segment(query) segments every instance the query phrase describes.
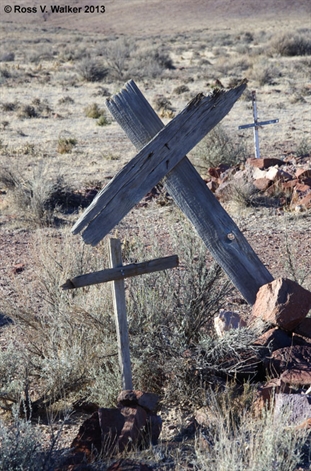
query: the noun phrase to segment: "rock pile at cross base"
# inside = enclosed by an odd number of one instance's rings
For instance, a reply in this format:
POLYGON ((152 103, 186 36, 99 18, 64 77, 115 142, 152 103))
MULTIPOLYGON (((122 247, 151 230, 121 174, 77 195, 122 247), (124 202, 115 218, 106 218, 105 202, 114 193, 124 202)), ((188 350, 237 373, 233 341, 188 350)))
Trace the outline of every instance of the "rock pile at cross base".
MULTIPOLYGON (((98 408, 81 426, 78 434, 72 443, 70 452, 59 467, 54 471, 89 471, 93 469, 88 463, 98 456, 106 457, 131 449, 132 447, 139 448, 147 447, 151 444, 156 444, 162 428, 162 419, 156 414, 159 398, 156 394, 133 390, 124 390, 119 394, 117 408, 98 408)), ((128 460, 119 460, 106 471, 147 471, 151 468, 144 464, 132 462, 128 460)))
POLYGON ((231 199, 235 192, 239 190, 248 191, 250 196, 253 196, 254 204, 259 203, 260 197, 264 200, 273 199, 279 200, 274 203, 281 208, 286 207, 298 211, 311 208, 311 160, 310 156, 299 158, 290 156, 283 160, 274 158, 249 159, 242 166, 232 167, 222 164, 217 167, 209 168, 208 175, 204 178, 209 188, 219 200, 223 202, 231 199))
MULTIPOLYGON (((249 321, 249 325, 254 324, 258 318, 268 326, 266 331, 252 343, 260 349, 260 362, 258 362, 258 370, 264 371, 264 378, 270 378, 268 382, 260 384, 253 406, 254 413, 260 415, 265 407, 274 407, 274 415, 276 419, 290 409, 288 424, 298 428, 311 427, 311 398, 302 389, 311 385, 311 318, 307 317, 311 304, 311 293, 292 280, 284 278, 279 278, 261 287, 258 292, 249 321)), ((130 390, 119 393, 118 404, 116 409, 97 408, 90 417, 81 425, 78 435, 73 441, 70 452, 57 471, 92 471, 92 465, 86 464, 97 456, 112 456, 116 453, 129 449, 132 445, 136 448, 143 448, 151 444, 156 444, 162 428, 161 418, 156 415, 159 399, 156 394, 130 390)), ((145 464, 119 459, 107 470, 112 471, 134 471, 151 469, 145 464)), ((200 410, 194 423, 198 430, 204 429, 204 414, 200 410)), ((241 324, 231 325, 231 328, 240 328, 241 324)))

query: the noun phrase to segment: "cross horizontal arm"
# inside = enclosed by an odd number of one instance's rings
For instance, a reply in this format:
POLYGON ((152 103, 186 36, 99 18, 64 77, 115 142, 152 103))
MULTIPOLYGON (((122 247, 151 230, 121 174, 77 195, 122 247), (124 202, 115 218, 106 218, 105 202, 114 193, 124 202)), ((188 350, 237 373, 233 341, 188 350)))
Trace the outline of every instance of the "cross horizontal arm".
POLYGON ((258 126, 262 126, 272 124, 278 123, 279 121, 279 119, 275 119, 273 120, 264 121, 260 122, 256 122, 249 124, 239 126, 238 129, 245 129, 254 127, 258 126))
POLYGON ((171 256, 165 257, 139 263, 136 263, 124 266, 108 269, 78 276, 68 280, 60 287, 64 290, 68 290, 101 283, 106 282, 120 280, 126 278, 154 272, 177 267, 179 262, 176 254, 171 256))
MULTIPOLYGON (((110 231, 152 188, 182 160, 186 153, 192 149, 207 133, 223 119, 246 88, 247 84, 243 83, 237 87, 228 91, 218 90, 206 97, 200 94, 188 104, 186 108, 179 114, 164 128, 121 170, 97 196, 72 228, 72 232, 76 234, 84 229, 83 238, 86 243, 95 245, 107 235, 110 231)), ((122 93, 127 94, 127 89, 125 88, 120 92, 118 100, 122 102, 122 93)))

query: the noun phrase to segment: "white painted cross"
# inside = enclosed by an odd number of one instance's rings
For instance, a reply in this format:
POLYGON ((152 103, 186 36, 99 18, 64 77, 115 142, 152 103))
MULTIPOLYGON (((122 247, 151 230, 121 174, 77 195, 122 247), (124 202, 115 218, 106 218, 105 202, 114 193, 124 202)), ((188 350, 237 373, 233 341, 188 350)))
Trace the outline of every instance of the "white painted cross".
POLYGON ((265 125, 278 123, 280 119, 276 119, 265 121, 263 121, 259 122, 258 119, 257 112, 256 95, 256 91, 252 91, 252 105, 254 121, 253 123, 239 126, 238 129, 241 129, 254 128, 254 138, 255 156, 256 158, 260 158, 259 137, 258 132, 258 128, 265 125))

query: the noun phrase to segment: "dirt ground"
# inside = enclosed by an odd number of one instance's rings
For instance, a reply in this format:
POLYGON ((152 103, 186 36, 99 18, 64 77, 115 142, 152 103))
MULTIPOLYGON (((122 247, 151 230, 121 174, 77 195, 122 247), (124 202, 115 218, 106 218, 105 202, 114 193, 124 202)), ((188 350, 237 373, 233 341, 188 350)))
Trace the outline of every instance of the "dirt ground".
MULTIPOLYGON (((1 145, 0 164, 10 165, 23 174, 25 180, 44 175, 51 179, 60 172, 69 183, 80 189, 106 184, 137 152, 116 122, 100 127, 84 114, 84 108, 94 101, 104 107, 106 97, 100 95, 101 85, 106 86, 109 96, 117 93, 123 84, 121 80, 104 84, 78 81, 75 75, 75 59, 61 60, 57 58, 58 48, 69 46, 74 49, 85 43, 85 48, 94 51, 98 42, 117 37, 127 37, 134 42, 143 41, 166 48, 174 64, 174 70, 166 72, 159 77, 137 80, 138 85, 152 105, 159 95, 171 100, 174 116, 199 92, 211 92, 216 76, 226 88, 231 83, 230 64, 236 68, 239 54, 236 49, 242 35, 250 32, 256 39, 251 49, 265 48, 274 36, 288 30, 311 29, 311 2, 307 0, 248 1, 182 0, 105 0, 105 13, 85 13, 85 6, 102 7, 101 1, 70 1, 70 7, 82 8, 79 13, 52 13, 50 4, 46 2, 47 12, 41 12, 42 1, 34 0, 32 4, 38 13, 20 13, 13 8, 30 6, 27 0, 11 0, 12 13, 4 13, 4 0, 0 8, 0 54, 15 50, 15 61, 0 64, 0 68, 6 66, 12 75, 7 81, 0 82, 0 105, 11 102, 28 104, 37 99, 47 102, 49 109, 35 119, 22 119, 10 110, 1 110, 1 145), (30 62, 30 53, 37 39, 44 38, 50 51, 55 50, 55 59, 30 62), (76 138, 78 142, 72 153, 61 154, 56 151, 57 143, 62 133, 76 138), (176 87, 187 84, 188 91, 184 94, 177 94, 176 87), (71 103, 61 104, 59 99, 68 96, 72 99, 71 103), (225 42, 226 35, 236 39, 229 46, 225 42), (215 75, 210 76, 210 64, 218 68, 215 75), (212 43, 212 37, 221 38, 223 42, 216 45, 212 43), (270 39, 260 45, 260 37, 265 35, 270 39)), ((279 119, 279 123, 260 129, 261 156, 283 158, 293 155, 300 143, 310 140, 311 122, 311 94, 310 65, 303 64, 300 57, 281 57, 276 55, 266 59, 272 67, 281 73, 260 86, 256 75, 264 63, 259 62, 245 70, 239 69, 235 75, 242 79, 247 76, 249 83, 248 90, 257 89, 259 119, 279 119)), ((275 207, 242 207, 234 203, 226 203, 225 208, 239 227, 259 257, 274 277, 285 276, 303 279, 305 287, 311 289, 311 210, 300 213, 279 210, 275 207)), ((0 297, 11 297, 17 277, 22 288, 32 281, 36 267, 33 262, 36 229, 23 217, 22 210, 13 204, 10 189, 0 183, 0 297)), ((136 207, 117 230, 126 237, 135 232, 142 220, 156 223, 158 236, 164 247, 169 216, 178 212, 172 204, 162 207, 152 204, 142 208, 136 207)), ((237 131, 238 126, 253 121, 249 94, 245 93, 222 123, 236 142, 247 142, 249 157, 253 157, 252 130, 237 131)), ((76 417, 73 425, 65 426, 64 446, 68 446, 80 425, 76 417)), ((66 216, 66 228, 71 227, 79 216, 75 213, 66 216)), ((253 54, 247 49, 243 54, 243 60, 253 60, 253 54)), ((54 234, 56 239, 61 227, 42 229, 54 234)), ((197 155, 195 150, 189 154, 190 161, 197 162, 197 155)), ((162 115, 164 125, 172 119, 162 115)), ((207 253, 208 263, 213 261, 207 253)))

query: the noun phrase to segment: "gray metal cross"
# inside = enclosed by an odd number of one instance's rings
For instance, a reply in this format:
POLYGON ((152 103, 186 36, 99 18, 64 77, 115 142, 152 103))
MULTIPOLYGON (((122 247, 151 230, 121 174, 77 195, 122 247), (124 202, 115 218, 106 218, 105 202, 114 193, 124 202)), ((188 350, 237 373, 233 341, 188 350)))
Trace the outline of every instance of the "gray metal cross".
POLYGON ((254 128, 254 138, 255 156, 256 158, 260 158, 259 137, 258 132, 258 128, 265 125, 278 123, 280 119, 276 119, 264 121, 259 122, 258 119, 257 112, 256 95, 256 91, 252 91, 252 105, 254 121, 253 123, 239 126, 238 129, 241 129, 254 128))

